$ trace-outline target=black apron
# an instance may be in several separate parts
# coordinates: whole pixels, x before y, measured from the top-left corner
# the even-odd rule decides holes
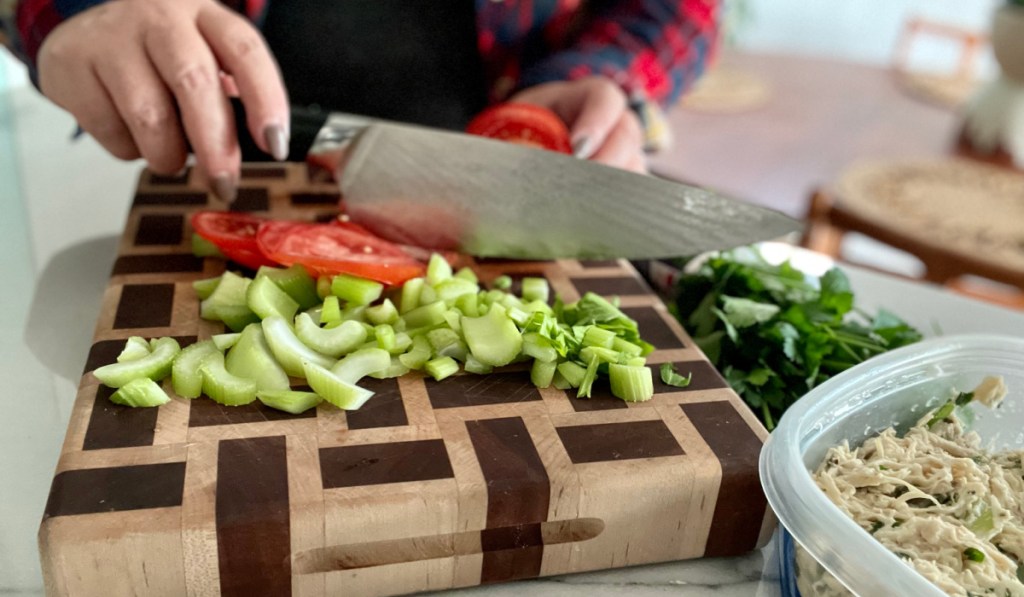
[[[474,0],[271,0],[263,27],[265,37],[280,66],[293,106],[347,112],[456,130],[462,130],[470,118],[486,105],[486,90],[477,43]]]

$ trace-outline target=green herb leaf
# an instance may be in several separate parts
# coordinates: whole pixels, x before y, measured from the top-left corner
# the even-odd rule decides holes
[[[979,563],[985,561],[985,554],[981,551],[973,547],[969,547],[964,550],[963,555],[967,560]]]
[[[944,404],[934,412],[933,416],[927,423],[927,427],[931,428],[938,423],[944,420],[954,413],[955,402],[951,400]]]
[[[780,309],[778,305],[753,301],[749,299],[722,295],[724,313],[730,323],[737,328],[743,328],[767,321],[779,313]]]
[[[685,378],[678,373],[673,363],[663,363],[660,367],[660,377],[663,383],[670,386],[683,388],[688,386],[692,379],[692,371]]]

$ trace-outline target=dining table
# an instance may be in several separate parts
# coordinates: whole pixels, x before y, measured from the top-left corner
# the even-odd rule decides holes
[[[27,596],[44,594],[37,542],[37,533],[94,329],[141,164],[116,162],[88,138],[71,142],[72,120],[28,88],[0,94],[0,255],[3,262],[0,319],[0,377],[7,387],[1,394],[6,413],[0,419],[0,595]],[[885,74],[844,77],[834,71],[840,64],[793,58],[804,71],[775,62],[792,58],[750,55],[735,62],[771,76],[774,93],[819,94],[821,103],[812,114],[794,105],[769,107],[759,128],[745,127],[740,116],[697,114],[678,108],[668,114],[677,145],[652,162],[660,174],[720,186],[742,197],[798,215],[803,191],[811,181],[830,177],[849,156],[940,150],[955,124],[954,117],[929,106],[908,107],[896,93],[869,90],[868,78],[884,84]],[[447,591],[453,595],[491,597],[502,595],[674,595],[779,596],[779,548],[774,538],[765,547],[739,557],[694,559]],[[962,297],[943,288],[840,263],[848,275],[859,307],[871,312],[883,307],[901,316],[929,337],[967,333],[998,333],[1024,337],[1024,313]],[[862,131],[860,124],[877,124],[879,118],[921,128],[927,139]],[[834,264],[828,259],[798,248],[775,247],[778,256],[794,258],[818,269]],[[855,112],[844,125],[828,116],[827,109],[842,104]],[[874,72],[867,66],[845,65],[849,72]],[[804,118],[817,122],[816,132],[800,127]],[[852,95],[863,102],[855,111]]]

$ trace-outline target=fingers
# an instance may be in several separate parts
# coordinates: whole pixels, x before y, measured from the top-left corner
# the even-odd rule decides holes
[[[186,135],[190,139],[197,163],[209,182],[214,193],[226,201],[233,201],[237,192],[241,158],[230,104],[222,90],[218,66],[211,50],[192,22],[182,19],[175,19],[161,27],[148,29],[145,36],[145,47],[160,76],[169,88],[178,104]]]
[[[199,31],[210,46],[222,69],[230,75],[246,108],[247,124],[253,138],[261,149],[280,161],[287,158],[290,117],[288,99],[277,65],[263,39],[254,28],[227,9],[217,5],[212,4],[200,11],[198,18]]]
[[[594,78],[577,82],[577,92],[582,96],[575,103],[577,110],[575,115],[568,113],[564,115],[570,124],[570,137],[576,156],[584,159],[592,157],[598,149],[605,145],[622,115],[627,109],[626,97],[619,88],[606,79]],[[563,111],[570,112],[569,108]]]
[[[185,165],[187,158],[186,144],[172,97],[147,56],[142,51],[123,53],[119,61],[101,61],[96,66],[99,77],[130,132],[136,147],[153,171],[162,174],[170,174],[180,171]]]
[[[75,73],[70,73],[57,84],[47,84],[44,78],[41,82],[41,89],[46,96],[73,115],[81,128],[91,136],[112,155],[123,160],[130,160],[140,158],[140,153],[127,126],[121,118],[109,95],[93,72],[89,71]]]
[[[602,144],[593,155],[591,159],[609,165],[636,171],[640,168],[644,169],[643,144],[643,133],[637,117],[630,111],[624,111],[613,124],[610,131]]]

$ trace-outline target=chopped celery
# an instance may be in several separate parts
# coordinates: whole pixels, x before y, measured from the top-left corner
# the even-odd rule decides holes
[[[559,390],[567,390],[571,388],[571,385],[556,367],[554,374],[552,379],[551,386]]]
[[[172,364],[172,388],[177,395],[184,398],[196,398],[201,395],[203,379],[199,368],[205,358],[212,354],[219,352],[212,340],[204,340],[192,344],[181,350],[175,357]]]
[[[553,315],[553,310],[546,302],[538,301],[531,301],[524,304],[523,308],[532,314],[532,313],[541,312],[549,315]]]
[[[480,315],[478,307],[478,293],[461,295],[455,302],[455,308],[459,310],[464,315],[470,317],[477,317]]]
[[[376,325],[374,329],[374,335],[378,347],[389,352],[395,348],[395,333],[393,327],[387,324]]]
[[[340,360],[331,368],[330,374],[347,383],[354,384],[364,377],[376,372],[382,371],[391,366],[391,355],[385,350],[378,348],[363,348],[350,353]]]
[[[440,328],[427,332],[426,337],[432,348],[434,353],[439,356],[447,356],[460,361],[465,361],[467,357],[468,348],[457,332],[448,328]]]
[[[334,295],[328,295],[324,300],[320,312],[318,324],[329,324],[341,322],[343,318],[338,297]]]
[[[149,355],[152,350],[150,343],[140,336],[130,336],[126,342],[125,346],[117,358],[117,363],[136,360]]]
[[[363,324],[355,321],[347,320],[342,322],[336,327],[327,329],[318,327],[307,313],[302,313],[295,317],[295,334],[302,343],[313,350],[328,357],[337,358],[353,350],[367,340],[367,332]]]
[[[445,313],[445,321],[449,327],[457,333],[461,333],[461,318],[463,314],[455,308]]]
[[[586,346],[580,350],[579,355],[584,362],[589,362],[592,358],[596,358],[599,363],[618,363],[620,359],[618,353],[612,350],[593,346]]]
[[[440,300],[434,287],[429,284],[425,283],[421,289],[419,297],[420,305],[424,305],[436,302]]]
[[[546,278],[534,277],[524,277],[522,281],[522,288],[521,295],[524,301],[529,302],[536,301],[547,302],[549,299],[549,286]]]
[[[450,357],[442,356],[428,361],[425,366],[427,373],[431,375],[436,381],[440,381],[458,372],[459,366],[457,362]]]
[[[493,367],[482,363],[471,354],[467,354],[466,356],[464,368],[467,372],[477,374],[488,374],[493,371]]]
[[[225,357],[217,351],[204,358],[199,368],[203,378],[202,390],[204,394],[216,402],[226,406],[238,406],[251,403],[256,399],[257,385],[253,380],[233,375],[225,369]]]
[[[595,325],[587,327],[582,340],[583,347],[597,347],[612,350],[616,336],[615,332],[601,328]]]
[[[615,337],[610,348],[617,352],[626,354],[630,356],[637,357],[643,355],[644,349],[642,346],[633,343],[619,337]]]
[[[261,324],[250,324],[243,331],[234,347],[225,356],[225,367],[228,372],[239,377],[250,379],[254,381],[259,391],[282,390],[287,390],[290,386],[288,375],[275,358],[267,342]]]
[[[399,317],[398,311],[391,299],[385,298],[383,302],[379,305],[367,307],[365,311],[365,317],[370,323],[375,325],[386,324],[393,324],[398,321]]]
[[[200,234],[193,233],[191,239],[191,246],[192,254],[197,257],[223,257],[223,255],[219,248],[213,243],[199,235]]]
[[[479,280],[477,276],[473,270],[468,267],[463,267],[458,270],[453,276],[456,278],[469,281],[474,284],[478,284]]]
[[[517,306],[507,307],[507,313],[510,319],[519,326],[525,326],[531,316],[528,312]]]
[[[425,283],[424,278],[414,278],[409,280],[402,286],[399,310],[403,315],[415,309],[421,305],[420,296]]]
[[[511,287],[513,282],[511,277],[507,275],[500,275],[494,279],[491,286],[495,289],[500,290],[509,290]]]
[[[387,379],[399,377],[409,372],[410,368],[402,363],[397,357],[392,356],[390,366],[385,369],[375,372],[369,374],[369,377],[377,379]]]
[[[268,345],[277,360],[289,375],[297,377],[303,377],[303,362],[308,361],[323,367],[331,367],[334,363],[334,359],[318,352],[305,345],[296,335],[287,321],[279,316],[272,316],[263,320],[261,325]]]
[[[462,296],[471,294],[475,295],[479,290],[478,284],[459,278],[449,278],[437,284],[435,288],[439,299],[444,301],[447,305],[454,305],[457,300]]]
[[[227,270],[222,275],[219,283],[211,295],[200,303],[200,317],[209,320],[222,321],[231,331],[240,332],[248,323],[258,322],[259,318],[248,306],[246,296],[252,281]]]
[[[646,366],[646,357],[629,357],[627,354],[626,358],[620,360],[619,364],[630,366]]]
[[[316,281],[316,292],[319,299],[324,299],[331,294],[331,277],[327,276],[319,276]]]
[[[365,313],[367,309],[367,305],[348,305],[341,310],[341,319],[343,320],[350,321],[365,322]]]
[[[341,274],[334,277],[331,283],[331,293],[352,304],[359,305],[368,305],[379,299],[383,291],[383,284],[375,281],[345,274]]]
[[[241,333],[237,332],[225,333],[214,335],[211,339],[218,350],[224,352],[231,348],[239,340]]]
[[[287,268],[261,267],[257,273],[257,278],[264,276],[268,277],[294,300],[298,303],[300,309],[309,309],[316,305],[320,302],[317,292],[316,283],[305,268],[297,263]]]
[[[258,276],[249,285],[246,295],[246,305],[262,319],[275,315],[280,316],[290,321],[298,310],[299,304],[283,290],[268,276]]]
[[[157,381],[161,380],[170,374],[174,358],[180,351],[180,346],[174,338],[168,337],[162,337],[155,340],[152,352],[146,356],[134,360],[109,364],[98,368],[92,372],[98,380],[109,387],[119,388],[136,379],[144,377]]]
[[[426,335],[412,337],[412,344],[410,350],[404,354],[398,356],[399,361],[411,369],[422,369],[426,362],[430,360],[433,355],[432,348]]]
[[[214,278],[203,279],[192,282],[192,287],[200,301],[205,300],[215,291],[221,280],[219,276]]]
[[[415,328],[438,325],[445,322],[445,314],[448,308],[443,301],[434,301],[434,302],[420,306],[404,314],[403,318],[409,328]]]
[[[534,332],[523,333],[523,353],[539,361],[552,362],[556,361],[558,357],[558,353],[551,345],[549,340]]]
[[[650,400],[653,396],[653,377],[650,367],[633,367],[612,363],[609,367],[609,379],[613,395],[628,402],[640,402]]]
[[[584,376],[578,387],[577,398],[590,398],[592,390],[592,386],[598,375],[598,368],[601,362],[596,356],[591,356],[588,361]]]
[[[342,379],[327,369],[311,362],[306,362],[304,366],[304,375],[311,388],[326,401],[343,410],[355,410],[362,406],[374,393]]]
[[[222,321],[226,327],[234,332],[239,332],[252,323],[259,323],[260,319],[247,305],[226,305],[213,307],[206,312],[212,316],[208,319]],[[201,312],[201,317],[205,317]]]
[[[119,404],[131,407],[150,407],[159,406],[170,401],[170,398],[158,383],[147,377],[142,377],[127,383],[110,396],[110,401]]]
[[[514,322],[508,317],[505,309],[499,304],[494,304],[486,315],[475,318],[463,317],[461,321],[466,343],[474,356],[482,363],[497,367],[509,364],[517,357],[522,349],[523,338]]]
[[[263,391],[258,391],[256,395],[258,400],[265,405],[272,408],[293,414],[300,414],[307,411],[312,408],[316,407],[322,400],[321,396],[313,392],[298,391],[290,390],[267,390]]]
[[[407,325],[404,319],[398,318],[391,324],[396,333],[407,332]]]
[[[572,361],[565,361],[557,365],[557,370],[571,387],[578,388],[583,381],[586,372],[586,368]]]
[[[532,365],[530,374],[533,385],[539,388],[546,388],[550,386],[557,367],[556,361],[550,361],[534,360]]]
[[[675,387],[687,387],[690,383],[692,379],[692,371],[685,377],[678,373],[674,364],[670,363],[663,363],[659,369],[661,381],[667,385]]]
[[[397,332],[394,337],[393,348],[388,351],[393,355],[396,355],[404,353],[412,346],[412,338],[406,332]]]
[[[427,283],[436,287],[440,282],[451,279],[453,274],[451,265],[438,253],[433,253],[428,262],[426,277]]]

